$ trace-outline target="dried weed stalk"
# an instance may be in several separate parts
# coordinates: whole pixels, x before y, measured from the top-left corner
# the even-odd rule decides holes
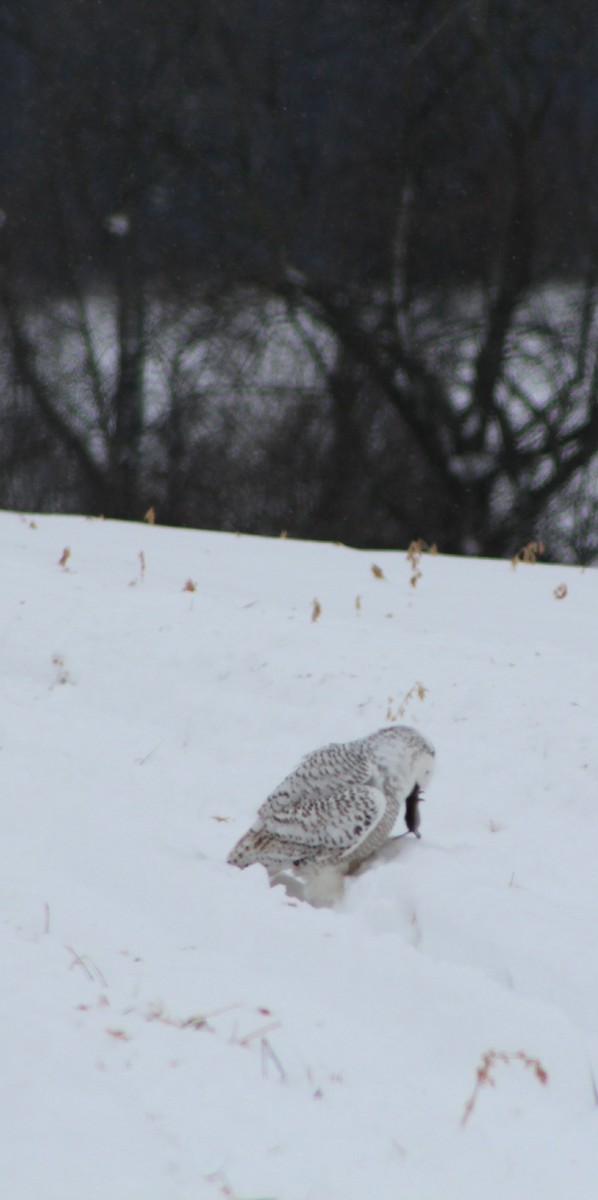
[[[62,553],[58,561],[57,565],[61,566],[64,570],[68,569],[67,565],[71,555],[71,551],[68,546],[64,548]]]
[[[261,1070],[263,1079],[268,1077],[268,1062],[272,1063],[277,1070],[280,1082],[284,1083],[287,1079],[286,1073],[281,1063],[270,1042],[267,1038],[262,1038],[260,1043],[261,1053]]]
[[[314,623],[318,620],[321,614],[322,610],[321,606],[317,598],[314,598],[312,605],[311,622]]]
[[[389,696],[386,719],[393,722],[400,718],[403,718],[410,703],[416,696],[422,703],[426,696],[428,691],[427,687],[417,680],[407,692],[400,703],[397,708],[393,712],[393,699]]]
[[[210,1032],[216,1032],[214,1026],[210,1023],[211,1019],[218,1017],[243,1007],[242,1005],[236,1003],[223,1006],[208,1013],[195,1014],[185,1018],[173,1017],[168,1011],[163,1003],[158,1002],[151,1005],[145,1015],[147,1022],[157,1021],[163,1024],[182,1030],[202,1030]],[[242,1041],[236,1044],[244,1044]]]
[[[99,968],[89,956],[85,954],[81,955],[70,946],[65,946],[65,949],[72,955],[72,960],[69,966],[69,970],[78,967],[82,969],[91,982],[99,981],[104,988],[108,987],[107,981]]]
[[[164,1005],[157,1003],[150,1006],[146,1016],[148,1022],[158,1021],[163,1024],[183,1030],[185,1029],[204,1030],[211,1032],[215,1032],[213,1027],[209,1023],[207,1016],[200,1014],[193,1015],[187,1018],[177,1018],[169,1015]]]
[[[411,567],[411,572],[410,585],[415,588],[422,575],[420,567],[421,560],[424,553],[434,555],[438,553],[437,545],[435,543],[429,544],[422,538],[418,538],[411,541],[406,554],[407,559]]]
[[[540,556],[545,553],[545,544],[541,541],[530,541],[517,552],[510,561],[514,570],[521,562],[529,564],[535,564]]]
[[[137,578],[134,579],[129,582],[129,587],[134,587],[144,582],[146,567],[146,562],[144,552],[140,551],[138,556],[139,566],[139,570]]]
[[[386,578],[382,569],[377,564],[371,564],[371,571],[373,575],[376,579],[384,579]]]
[[[548,1074],[538,1059],[530,1056],[523,1051],[509,1052],[490,1050],[483,1055],[476,1072],[476,1080],[473,1091],[465,1106],[461,1122],[463,1128],[466,1124],[474,1110],[479,1094],[484,1087],[493,1087],[497,1084],[492,1072],[498,1063],[509,1065],[515,1062],[521,1062],[525,1068],[531,1070],[540,1084],[544,1087],[548,1081]]]

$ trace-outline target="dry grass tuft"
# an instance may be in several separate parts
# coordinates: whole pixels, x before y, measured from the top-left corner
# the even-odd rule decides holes
[[[409,704],[414,698],[418,698],[422,703],[426,696],[428,689],[421,682],[416,681],[407,692],[398,706],[394,711],[393,708],[393,698],[389,697],[386,715],[386,719],[393,722],[404,717]]]
[[[189,577],[183,586],[183,592],[193,592],[197,591],[197,583]]]
[[[286,1082],[287,1075],[279,1059],[272,1046],[268,1035],[282,1027],[276,1019],[260,1026],[247,1034],[239,1035],[235,1024],[229,1041],[232,1045],[247,1048],[257,1043],[260,1049],[261,1069],[264,1079],[268,1074],[268,1065],[274,1066],[281,1082]],[[161,1002],[150,1006],[145,1015],[148,1022],[158,1022],[182,1030],[206,1031],[212,1033],[217,1032],[210,1020],[244,1006],[237,1004],[232,1004],[205,1014],[201,1013],[183,1019],[171,1016]],[[262,1007],[255,1011],[261,1016],[271,1016],[270,1010]]]
[[[522,1051],[508,1052],[489,1050],[483,1056],[476,1072],[476,1080],[473,1091],[465,1106],[461,1122],[463,1128],[472,1114],[478,1099],[480,1091],[485,1087],[495,1087],[496,1083],[493,1073],[494,1069],[499,1062],[508,1065],[519,1061],[526,1069],[531,1070],[540,1084],[544,1087],[548,1081],[548,1075],[545,1069],[537,1058],[533,1058]]]
[[[545,544],[541,541],[530,541],[517,552],[510,561],[514,570],[522,562],[528,564],[535,564],[540,556],[545,553]]]
[[[312,605],[311,621],[314,623],[318,620],[322,612],[322,608],[317,598],[314,598]]]
[[[429,544],[423,538],[413,539],[408,548],[406,556],[411,568],[410,586],[416,587],[419,580],[422,576],[422,572],[420,568],[421,559],[424,553],[434,555],[438,553],[437,545],[435,543]]]

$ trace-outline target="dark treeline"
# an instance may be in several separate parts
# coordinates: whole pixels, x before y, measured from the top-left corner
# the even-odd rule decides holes
[[[0,7],[0,505],[138,518],[153,504],[161,521],[400,547],[419,535],[448,551],[506,554],[541,536],[553,555],[587,562],[598,554],[596,468],[598,440],[598,12],[591,0],[479,0],[457,4],[426,0],[79,0],[5,0]]]

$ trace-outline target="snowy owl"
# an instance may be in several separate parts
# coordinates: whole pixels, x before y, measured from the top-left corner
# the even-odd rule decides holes
[[[305,896],[313,902],[329,902],[343,895],[344,877],[386,843],[403,804],[406,828],[418,836],[421,791],[433,774],[435,754],[432,744],[415,729],[405,726],[393,726],[348,743],[330,744],[307,755],[267,798],[250,830],[236,843],[227,860],[242,869],[258,861],[266,867],[272,880],[288,870],[305,882]]]

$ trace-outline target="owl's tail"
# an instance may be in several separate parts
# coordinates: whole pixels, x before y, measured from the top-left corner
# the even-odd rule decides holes
[[[256,846],[256,835],[254,831],[250,831],[239,840],[228,855],[227,862],[242,869],[256,862],[260,861],[260,856]]]
[[[231,851],[227,859],[228,863],[243,869],[257,862],[263,864],[271,872],[305,857],[305,847],[286,841],[262,828],[249,830],[236,844]]]

